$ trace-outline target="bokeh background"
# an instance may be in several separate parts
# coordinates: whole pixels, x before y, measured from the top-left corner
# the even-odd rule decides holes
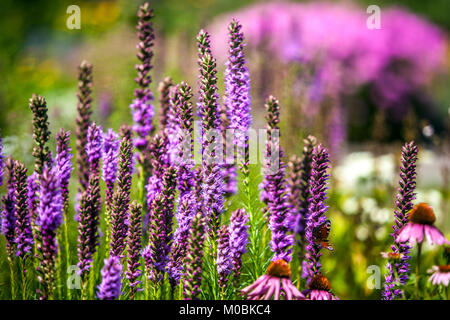
[[[331,150],[333,162],[329,204],[332,223],[331,241],[336,248],[334,253],[325,253],[323,261],[335,292],[343,299],[378,299],[381,292],[367,285],[367,267],[373,265],[385,267],[379,252],[389,249],[395,192],[397,184],[400,148],[404,141],[416,140],[419,145],[418,201],[429,202],[434,208],[438,219],[437,224],[449,239],[450,229],[449,207],[450,133],[449,47],[450,5],[449,0],[331,1],[165,0],[149,1],[155,12],[156,41],[152,89],[157,97],[157,83],[169,75],[175,82],[186,80],[195,87],[197,75],[195,37],[201,27],[212,33],[213,51],[219,62],[219,82],[223,93],[223,74],[227,40],[227,24],[234,16],[242,22],[247,39],[247,54],[251,74],[254,128],[262,128],[264,124],[263,100],[271,93],[278,98],[282,107],[281,140],[288,156],[301,151],[303,137],[313,133]],[[28,100],[34,92],[47,98],[52,133],[61,127],[74,130],[76,111],[76,69],[84,58],[94,65],[94,119],[104,127],[118,128],[124,122],[132,123],[129,105],[133,98],[137,37],[135,33],[136,13],[141,1],[51,1],[1,0],[0,7],[0,125],[6,153],[32,166],[32,128]],[[371,3],[381,7],[381,30],[369,30],[365,24],[369,14],[365,11]],[[69,30],[66,25],[68,6],[74,4],[81,8],[81,30]],[[442,249],[426,247],[424,266],[442,262]]]

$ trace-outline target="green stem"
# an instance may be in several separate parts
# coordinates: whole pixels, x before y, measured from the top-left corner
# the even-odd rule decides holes
[[[67,207],[65,211],[64,209],[64,241],[66,257],[66,264],[65,269],[67,270],[67,268],[71,265],[70,260],[70,247],[68,237],[68,218]],[[68,299],[71,300],[72,298],[71,290],[68,289],[67,292]],[[66,273],[66,283],[67,281],[67,272]],[[67,282],[65,285],[67,286]]]
[[[16,296],[15,278],[14,265],[13,259],[10,257],[8,257],[9,264],[10,268],[11,293],[11,299],[14,300]]]
[[[416,287],[416,299],[419,300],[419,286],[420,270],[421,256],[422,246],[422,242],[418,242],[417,245],[417,253],[416,272],[416,283],[415,281]]]

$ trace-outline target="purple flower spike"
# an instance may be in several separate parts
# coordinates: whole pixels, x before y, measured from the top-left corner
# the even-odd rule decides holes
[[[8,158],[5,162],[5,166],[7,170],[8,174],[7,187],[7,194],[2,197],[3,209],[2,213],[1,226],[1,230],[5,237],[6,241],[6,247],[7,255],[11,260],[15,253],[15,232],[16,228],[15,201],[15,195],[17,186],[14,177],[14,167],[15,163],[12,158]]]
[[[30,101],[29,106],[33,114],[33,137],[35,141],[35,146],[33,149],[33,155],[35,158],[35,171],[41,174],[44,166],[46,165],[50,165],[52,159],[50,150],[48,146],[46,145],[50,137],[50,134],[48,118],[48,110],[46,101],[42,96],[33,95]]]
[[[1,135],[0,137],[0,186],[4,185],[3,184],[3,179],[4,171],[3,173],[4,167],[4,162],[3,147],[3,143]]]
[[[232,268],[232,258],[230,244],[230,233],[228,228],[225,224],[219,229],[218,236],[218,241],[217,258],[216,262],[217,266],[217,272],[219,276],[218,282],[223,294],[225,292],[228,282],[228,278],[231,272]]]
[[[97,295],[99,299],[104,300],[113,300],[118,299],[121,294],[122,270],[122,266],[120,262],[120,258],[115,256],[111,256],[104,260],[104,266],[101,272],[102,278],[102,282],[98,287],[98,291]]]
[[[315,276],[319,274],[321,270],[320,256],[322,255],[320,251],[323,247],[323,243],[328,239],[322,239],[324,229],[329,232],[330,223],[325,214],[328,207],[325,203],[327,197],[326,190],[328,189],[327,184],[329,177],[327,171],[330,167],[328,151],[320,144],[313,150],[313,163],[309,185],[310,187],[311,196],[309,199],[309,205],[306,225],[305,236],[307,242],[306,247],[306,259],[304,265],[304,272],[303,276],[307,278],[308,285]]]
[[[29,257],[32,251],[34,242],[32,233],[30,212],[28,206],[27,170],[25,166],[17,160],[14,166],[14,180],[16,185],[14,197],[15,199],[15,212],[16,218],[15,229],[15,242],[17,246],[16,255],[20,257],[24,260]]]
[[[396,196],[396,204],[397,208],[394,213],[395,219],[392,236],[395,242],[391,247],[394,253],[402,254],[402,259],[392,264],[388,262],[387,274],[385,275],[386,281],[383,293],[383,299],[388,300],[394,299],[402,294],[402,291],[394,288],[399,284],[405,284],[409,277],[409,271],[410,267],[409,262],[411,258],[410,253],[411,247],[408,242],[397,242],[399,230],[408,223],[408,213],[413,207],[413,202],[416,197],[415,189],[416,187],[416,166],[418,149],[413,141],[405,144],[402,148],[399,185],[398,192]]]
[[[248,231],[249,225],[247,225],[249,218],[248,214],[246,214],[244,209],[238,209],[231,214],[230,223],[229,230],[230,228],[230,242],[232,261],[232,270],[234,275],[235,283],[236,288],[239,283],[241,271],[242,263],[242,255],[247,252],[246,247],[248,240]]]
[[[139,278],[141,274],[139,261],[140,257],[141,246],[142,230],[142,218],[141,216],[142,206],[135,201],[131,204],[130,209],[128,230],[127,241],[127,265],[126,278],[128,279],[130,288],[130,299],[132,300],[136,292],[142,290],[138,287],[140,283]]]
[[[71,149],[69,145],[70,135],[70,131],[64,131],[62,128],[57,135],[57,152],[55,161],[58,174],[60,181],[63,199],[64,209],[66,210],[68,206],[69,198],[69,191],[68,187],[73,167],[72,166],[72,158]]]
[[[266,144],[266,157],[264,165],[265,173],[263,184],[263,189],[262,198],[267,205],[267,209],[269,218],[269,224],[272,234],[270,245],[274,255],[271,261],[282,260],[288,262],[291,260],[292,248],[294,241],[293,235],[288,233],[291,229],[291,209],[288,201],[287,188],[285,181],[285,166],[282,160],[283,152],[279,144],[279,139],[276,138],[274,134],[278,130],[279,114],[279,102],[271,95],[266,102],[267,116],[266,115],[267,123],[268,136]]]
[[[105,201],[108,211],[110,207],[114,190],[114,186],[117,177],[118,161],[119,147],[120,143],[119,136],[110,128],[107,133],[103,137],[104,141],[103,148],[103,179],[106,185],[106,190]]]
[[[100,161],[102,158],[102,154],[103,136],[102,127],[97,125],[95,122],[89,127],[88,132],[87,139],[86,152],[88,156],[90,175],[94,174],[98,175],[100,168]]]
[[[33,230],[36,230],[36,224],[37,212],[37,208],[39,201],[38,195],[39,189],[38,180],[38,176],[36,172],[32,172],[34,173],[30,175],[27,180],[28,190],[28,205],[30,213],[32,226]]]
[[[57,229],[63,221],[63,200],[60,185],[60,180],[55,169],[51,169],[44,167],[42,175],[40,176],[39,205],[37,209],[38,213],[36,223],[38,229],[36,239],[37,244],[36,247],[38,265],[37,269],[39,282],[43,285],[43,290],[40,291],[42,299],[52,299],[55,289],[56,264],[58,251],[57,240]]]

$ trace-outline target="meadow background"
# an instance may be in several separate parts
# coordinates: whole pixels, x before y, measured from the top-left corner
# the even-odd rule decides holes
[[[284,59],[268,46],[248,47],[248,56],[252,85],[253,129],[264,128],[263,101],[269,93],[275,95],[281,103],[281,141],[287,155],[300,154],[303,136],[314,133],[332,152],[332,165],[328,214],[332,222],[330,241],[336,249],[333,253],[325,253],[322,259],[323,266],[336,294],[342,299],[379,299],[382,291],[367,286],[367,268],[372,265],[380,266],[383,278],[385,261],[379,252],[388,250],[391,242],[395,191],[398,183],[398,171],[401,145],[406,141],[415,140],[419,146],[417,202],[428,202],[435,210],[438,226],[449,239],[450,233],[449,201],[450,161],[450,107],[448,38],[450,27],[450,2],[446,0],[423,1],[400,0],[396,1],[375,1],[381,7],[382,27],[384,9],[396,5],[419,16],[441,30],[439,39],[443,52],[427,77],[390,106],[380,102],[370,82],[353,86],[350,92],[339,87],[331,95],[324,94],[315,104],[315,112],[309,99],[304,99],[304,88],[314,86],[309,78],[311,65],[301,59]],[[48,1],[2,0],[0,6],[0,125],[6,153],[25,163],[30,170],[33,166],[31,113],[27,102],[34,92],[46,97],[49,108],[50,130],[55,134],[60,127],[73,132],[76,113],[77,66],[84,58],[94,65],[94,119],[105,128],[118,129],[123,122],[132,123],[129,105],[133,98],[137,37],[135,32],[136,12],[142,1]],[[213,40],[226,44],[227,38],[214,38],[214,31],[225,33],[229,17],[251,5],[260,5],[271,1],[227,0],[157,0],[149,2],[155,11],[156,41],[152,89],[157,98],[157,83],[169,75],[175,83],[184,79],[196,89],[197,76],[195,36],[202,27],[213,33]],[[9,298],[9,271],[2,237],[0,241],[0,298]],[[76,3],[81,9],[81,30],[69,30],[66,26],[66,7]],[[425,246],[423,267],[444,262],[443,250]],[[334,1],[328,3],[346,8],[349,4],[363,13],[372,0]],[[220,44],[212,43],[219,62],[219,90],[223,93],[223,75],[225,55],[221,53]],[[432,53],[425,36],[412,43],[425,52]],[[76,222],[69,221],[71,247],[76,248]],[[400,27],[404,36],[413,36],[414,26],[404,23]],[[401,76],[390,80],[394,84],[414,76],[394,68]],[[414,64],[433,57],[420,55],[412,58]],[[240,200],[238,195],[231,199],[230,209],[237,207]],[[75,200],[76,183],[73,178],[71,202]],[[258,166],[253,166],[254,179],[260,179]],[[280,34],[279,50],[288,45]],[[272,1],[274,9],[285,2]],[[258,198],[258,187],[255,183],[253,192]],[[336,121],[328,116],[339,112]],[[54,151],[55,136],[50,140]],[[371,65],[369,60],[359,70]],[[332,99],[339,96],[339,105]],[[320,23],[332,23],[327,18]],[[358,49],[355,44],[347,50]],[[246,21],[241,21],[246,31]]]

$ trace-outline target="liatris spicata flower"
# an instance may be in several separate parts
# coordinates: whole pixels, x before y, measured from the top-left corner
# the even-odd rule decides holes
[[[152,123],[153,118],[155,114],[152,102],[154,98],[149,86],[152,80],[149,73],[153,67],[151,61],[153,56],[154,34],[152,19],[154,18],[153,11],[146,2],[145,4],[139,7],[138,14],[137,34],[140,41],[137,46],[138,50],[137,56],[140,62],[135,67],[139,75],[135,80],[138,86],[134,93],[136,98],[130,106],[132,112],[134,123],[133,129],[137,136],[134,143],[136,148],[142,153],[138,161],[145,166],[146,154],[148,151],[149,136],[154,130]]]
[[[30,213],[32,226],[33,230],[36,230],[36,226],[35,222],[37,217],[37,207],[39,202],[38,195],[39,188],[38,181],[38,176],[36,172],[32,172],[34,173],[30,175],[27,180],[28,191],[27,195],[28,201],[28,205]]]
[[[183,295],[185,300],[198,300],[201,293],[202,275],[203,253],[205,234],[205,220],[200,210],[199,210],[192,220],[190,234],[187,242],[186,257],[184,262],[185,268],[185,274],[183,278],[183,289],[184,287]]]
[[[103,179],[105,183],[106,187],[105,196],[105,202],[107,210],[109,212],[112,202],[112,198],[114,191],[114,185],[116,181],[117,176],[118,162],[118,158],[120,142],[119,137],[112,129],[109,129],[107,133],[103,137]]]
[[[450,282],[450,265],[442,265],[438,266],[434,265],[429,271],[428,269],[428,273],[431,273],[431,277],[430,275],[429,280],[433,285],[442,285],[446,287],[448,287],[448,286]]]
[[[25,166],[17,160],[14,165],[14,179],[16,187],[14,196],[15,206],[15,231],[16,255],[20,257],[24,260],[31,254],[34,245],[31,223],[31,218],[28,206],[27,170]]]
[[[304,298],[303,294],[290,282],[291,272],[289,265],[286,261],[280,259],[271,262],[265,275],[261,276],[252,284],[241,291],[241,293],[247,296],[247,300],[270,300],[272,297],[275,301],[281,298],[287,300],[299,300]]]
[[[400,295],[402,291],[394,288],[398,282],[401,286],[407,282],[410,266],[408,261],[410,260],[410,247],[409,243],[399,243],[398,238],[399,231],[408,221],[408,213],[413,207],[413,201],[416,197],[415,191],[416,183],[416,165],[418,149],[414,142],[410,142],[405,144],[402,148],[402,154],[400,172],[400,176],[398,192],[396,198],[395,222],[393,226],[394,231],[392,235],[394,239],[394,244],[390,247],[394,253],[402,254],[402,261],[398,261],[391,266],[389,261],[387,267],[388,272],[385,276],[386,280],[382,298],[386,300],[391,300]]]
[[[104,260],[104,266],[101,271],[102,278],[102,282],[98,287],[98,291],[97,295],[99,299],[104,300],[113,300],[118,299],[121,294],[122,287],[122,268],[121,261],[120,257],[112,256]]]
[[[100,162],[102,158],[102,154],[103,136],[102,127],[97,125],[94,121],[89,127],[87,137],[86,152],[88,156],[89,174],[90,178],[93,175],[98,175],[100,171]]]
[[[71,149],[69,145],[70,135],[70,131],[64,131],[62,128],[57,135],[57,151],[55,160],[59,178],[60,178],[60,183],[64,206],[64,210],[66,210],[68,206],[69,198],[69,190],[68,188],[72,170],[72,158]]]
[[[15,163],[12,158],[8,158],[5,162],[5,166],[7,170],[8,174],[7,185],[7,194],[2,197],[3,208],[1,221],[2,223],[1,230],[5,237],[6,243],[6,251],[9,259],[13,259],[15,252],[15,232],[16,228],[15,201],[15,195],[17,186],[14,177],[14,167]]]
[[[436,219],[432,207],[425,203],[419,203],[409,212],[409,222],[404,225],[399,231],[398,229],[397,241],[401,243],[406,242],[414,243],[415,242],[420,243],[426,238],[430,245],[436,244],[441,245],[450,243],[440,231],[433,225]]]
[[[130,288],[130,299],[133,299],[136,292],[140,290],[139,285],[140,283],[139,278],[141,274],[139,261],[140,257],[141,246],[142,230],[142,215],[141,217],[142,206],[135,201],[130,206],[127,241],[127,265],[126,278],[128,279]]]
[[[119,164],[117,184],[117,188],[113,196],[111,219],[111,229],[110,250],[110,254],[116,256],[121,257],[124,249],[124,241],[127,231],[127,218],[129,207],[133,168],[133,160],[132,143],[129,135],[124,135],[121,141],[119,155]]]
[[[171,78],[170,77],[166,77],[163,81],[160,82],[158,87],[159,97],[159,104],[160,108],[159,113],[159,118],[160,132],[164,131],[168,122],[168,118],[170,107],[170,92],[174,85]]]
[[[274,135],[275,130],[278,130],[279,114],[279,102],[271,95],[266,102],[267,116],[266,115],[267,123],[268,136],[266,144],[265,175],[263,183],[263,187],[267,201],[267,207],[270,220],[270,227],[272,234],[270,245],[274,256],[271,261],[282,260],[289,262],[291,259],[292,247],[294,240],[292,234],[289,234],[291,221],[291,213],[287,195],[287,190],[284,177],[285,175],[285,166],[282,160],[283,152],[279,144],[279,140]]]
[[[169,167],[164,173],[162,181],[162,188],[160,194],[158,194],[149,207],[150,211],[149,219],[149,254],[145,261],[150,272],[149,277],[152,281],[159,282],[162,280],[167,266],[172,238],[173,213],[176,193],[177,171],[175,167]]]
[[[51,160],[51,153],[49,149],[46,145],[50,137],[49,125],[48,121],[48,117],[47,113],[48,111],[45,99],[40,96],[34,95],[31,97],[29,106],[33,114],[33,128],[34,126],[33,136],[36,145],[33,150],[33,155],[35,158],[35,171],[39,174],[41,174],[44,166],[50,164]]]
[[[39,195],[39,205],[37,209],[38,213],[36,223],[38,229],[36,250],[38,263],[37,272],[38,270],[38,279],[42,286],[41,298],[45,299],[52,298],[55,287],[55,279],[56,273],[55,266],[57,258],[58,250],[56,237],[57,233],[57,229],[62,222],[63,202],[60,185],[60,180],[56,171],[54,168],[50,169],[45,166],[38,182],[40,186]]]
[[[331,292],[331,288],[329,280],[325,276],[321,274],[316,274],[312,279],[309,284],[309,289],[305,290],[303,293],[306,299],[311,300],[340,300]]]
[[[309,199],[309,203],[305,233],[305,238],[307,242],[306,247],[306,255],[303,267],[303,277],[307,277],[308,286],[315,276],[321,273],[321,267],[320,258],[322,254],[320,252],[324,245],[328,248],[327,239],[329,231],[330,223],[325,214],[328,207],[325,202],[327,198],[326,191],[328,189],[327,184],[329,177],[327,171],[330,167],[328,151],[320,144],[313,150],[313,163],[311,171],[311,175],[309,184],[311,195]]]
[[[231,214],[229,229],[230,229],[230,242],[232,262],[232,269],[234,276],[236,287],[239,283],[240,278],[242,263],[242,255],[247,252],[246,247],[248,240],[248,231],[249,225],[246,224],[249,218],[244,209],[238,209]]]
[[[199,75],[200,96],[198,105],[199,111],[202,121],[202,146],[203,204],[207,211],[206,215],[208,223],[208,230],[211,237],[215,239],[223,210],[223,177],[222,166],[223,159],[219,158],[218,150],[222,149],[222,145],[220,127],[220,122],[218,100],[216,70],[216,61],[211,55],[209,45],[209,34],[201,30],[197,38],[199,53],[199,57],[200,77]]]
[[[231,272],[232,266],[232,258],[231,254],[232,254],[230,246],[230,233],[228,228],[226,225],[222,225],[218,232],[218,239],[217,258],[216,262],[217,266],[217,272],[219,277],[218,282],[219,286],[222,291],[223,295],[225,291],[228,283],[228,278]]]
[[[78,166],[78,178],[80,186],[80,192],[87,190],[89,182],[89,164],[88,156],[86,152],[87,139],[88,129],[91,124],[90,118],[92,113],[91,108],[91,104],[92,100],[91,95],[92,89],[92,65],[83,60],[78,69],[78,91],[77,95],[78,101],[77,105],[76,132],[76,151],[77,149],[76,159]]]

